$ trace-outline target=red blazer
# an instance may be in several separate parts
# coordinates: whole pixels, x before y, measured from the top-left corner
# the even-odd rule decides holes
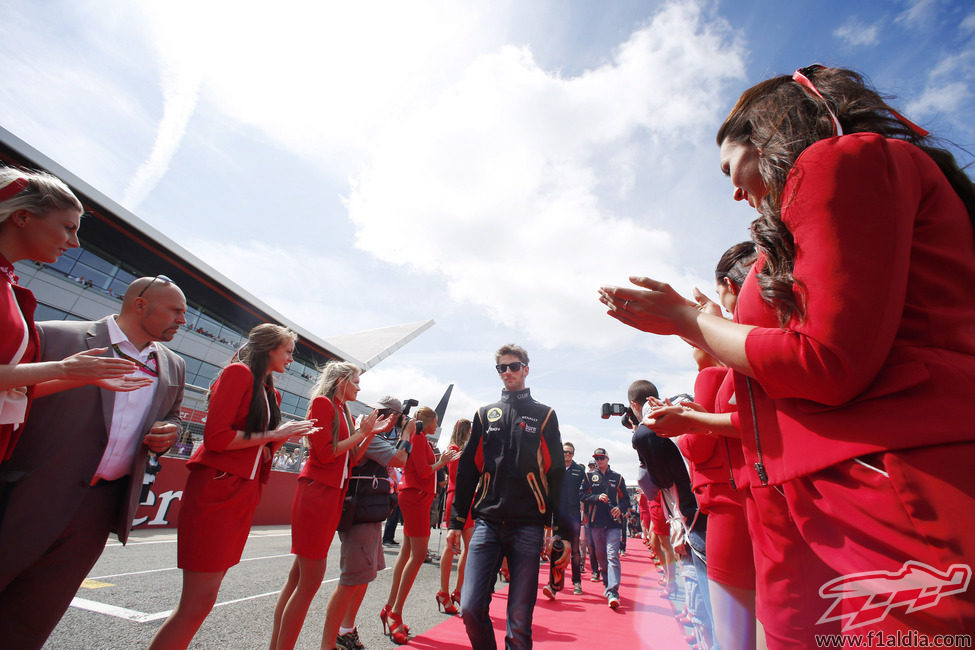
[[[745,282],[736,309],[737,321],[759,326],[746,337],[746,353],[755,375],[750,385],[758,420],[753,420],[746,377],[736,373],[735,385],[747,464],[762,463],[772,485],[809,474],[853,457],[880,451],[975,440],[975,261],[972,225],[965,207],[937,166],[924,152],[909,143],[864,133],[822,140],[805,149],[790,172],[784,188],[782,218],[796,240],[795,277],[804,289],[807,317],[781,330],[772,309],[760,298],[754,272],[764,263],[760,259]]]
[[[701,488],[707,485],[716,485],[727,486],[730,490],[740,486],[744,459],[740,441],[722,436],[716,436],[704,434],[686,434],[677,438],[677,444],[681,452],[691,465],[691,477],[692,487],[699,498],[699,504],[703,508],[706,504],[700,503]],[[695,386],[695,401],[713,413],[726,413],[734,409],[729,403],[734,390],[734,384],[730,369],[725,367],[712,367],[703,369],[698,375]]]
[[[449,499],[456,490],[456,477],[459,464],[459,458],[447,464],[448,474],[448,483],[446,492]],[[447,451],[460,451],[460,448],[454,444],[449,444]]]
[[[332,429],[335,411],[335,406],[327,397],[318,396],[312,402],[308,416],[321,430],[309,437],[311,445],[307,461],[299,475],[332,487],[343,487],[346,483],[349,453],[345,452],[336,456],[332,444]],[[350,437],[349,424],[344,412],[339,411],[339,422],[338,441],[345,440]]]
[[[411,438],[412,449],[405,465],[401,485],[402,489],[414,488],[430,494],[436,494],[436,472],[431,469],[436,460],[432,447],[423,433],[417,433]]]
[[[238,430],[244,430],[252,394],[253,376],[248,366],[242,363],[232,363],[223,369],[211,389],[207,417],[204,429],[204,440],[187,463],[188,467],[203,465],[248,479],[256,479],[260,471],[261,482],[267,482],[273,453],[284,442],[278,442],[235,450],[226,450],[227,445],[234,439]],[[281,395],[275,389],[276,402],[280,405]],[[271,454],[263,453],[267,447]]]
[[[0,364],[9,364],[23,340],[25,322],[27,329],[27,347],[19,363],[37,362],[39,355],[39,342],[33,318],[36,307],[36,301],[31,291],[10,282],[8,273],[13,274],[13,265],[8,262],[4,256],[0,255]],[[0,463],[10,457],[23,429],[23,425],[3,424],[0,428]],[[26,416],[29,412],[34,390],[34,386],[28,386],[27,391],[28,400]]]

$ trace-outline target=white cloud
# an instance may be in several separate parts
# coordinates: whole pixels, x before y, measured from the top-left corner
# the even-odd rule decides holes
[[[623,281],[634,268],[656,277],[683,278],[666,225],[672,221],[668,205],[688,203],[675,192],[689,181],[676,160],[686,160],[695,147],[713,148],[705,126],[716,123],[725,83],[743,76],[742,54],[723,21],[706,22],[697,3],[669,4],[618,48],[610,62],[567,79],[538,66],[527,48],[494,45],[484,17],[452,3],[386,4],[378,22],[374,6],[285,3],[268,13],[263,5],[216,2],[205,6],[158,4],[145,21],[158,50],[165,106],[153,151],[130,184],[126,200],[136,204],[165,172],[193,110],[212,106],[234,120],[255,126],[287,149],[313,161],[331,174],[351,177],[347,208],[357,228],[356,245],[373,256],[445,281],[452,299],[484,310],[499,324],[517,328],[544,345],[606,345],[615,342],[595,295],[600,283]],[[193,7],[192,26],[181,19]],[[390,242],[389,232],[409,233]]]
[[[210,22],[220,17],[203,11],[195,21],[186,21],[187,11],[202,4],[168,0],[164,2],[150,2],[145,5],[147,23],[156,27],[151,32],[156,38],[156,45],[160,60],[160,75],[163,104],[162,118],[158,125],[154,144],[148,158],[140,165],[123,194],[122,204],[134,211],[167,172],[172,158],[178,149],[197,104],[203,77],[202,66],[206,64],[207,27]]]
[[[970,85],[975,76],[975,47],[970,47],[945,56],[936,62],[927,75],[928,81],[921,95],[909,102],[905,109],[909,116],[929,117],[940,114],[952,120],[955,115],[963,114],[963,108],[970,104],[972,95]]]
[[[424,372],[413,366],[399,365],[392,359],[388,366],[386,363],[363,374],[361,381],[361,392],[358,399],[365,403],[375,405],[382,396],[392,395],[401,399],[413,398],[418,400],[420,406],[436,407],[451,382]],[[450,398],[443,422],[440,423],[441,429],[439,448],[446,449],[455,421],[462,418],[469,419],[483,403],[464,392],[462,388],[455,385]]]
[[[923,117],[938,113],[951,114],[970,101],[971,93],[964,82],[959,81],[935,86],[928,86],[920,97],[910,102],[906,108],[906,114]]]
[[[934,13],[937,7],[938,0],[905,0],[906,9],[895,18],[895,22],[900,23],[909,28],[915,28],[924,26],[934,17]]]
[[[867,25],[861,22],[856,16],[850,18],[842,25],[835,30],[832,35],[852,46],[876,45],[879,41],[879,27],[877,24],[871,25]]]
[[[378,143],[364,170],[355,177],[347,208],[358,229],[357,246],[394,264],[408,258],[415,268],[445,277],[453,300],[483,307],[498,323],[523,331],[543,345],[607,346],[619,342],[619,332],[613,332],[594,296],[601,283],[623,281],[635,267],[655,277],[681,278],[670,234],[651,225],[671,220],[666,205],[681,200],[663,186],[650,213],[616,213],[605,204],[627,194],[636,183],[667,183],[667,158],[707,139],[702,125],[715,124],[723,83],[742,74],[741,54],[728,42],[723,24],[705,25],[695,7],[670,5],[620,47],[612,62],[569,79],[541,70],[527,49],[510,47],[477,58],[458,81],[442,91],[429,110],[414,115]],[[411,240],[390,247],[381,234],[407,227]],[[408,244],[423,241],[423,255],[408,255]]]
[[[960,24],[959,27],[961,31],[975,31],[975,11],[964,18]]]

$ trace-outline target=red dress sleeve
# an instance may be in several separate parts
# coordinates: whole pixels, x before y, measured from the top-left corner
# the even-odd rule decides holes
[[[756,378],[771,398],[802,398],[833,406],[846,403],[870,385],[887,358],[901,321],[910,261],[914,218],[923,197],[917,170],[911,157],[893,155],[891,142],[874,134],[858,134],[820,141],[805,150],[790,173],[783,194],[782,218],[794,237],[796,249],[794,275],[806,305],[804,321],[792,321],[786,329],[768,327],[752,329],[746,340],[746,353]]]
[[[204,445],[209,451],[223,452],[236,436],[238,430],[243,429],[249,407],[252,391],[253,375],[245,364],[235,363],[226,367],[219,375],[211,390],[207,418],[204,429]]]
[[[309,418],[315,422],[315,426],[321,429],[310,438],[311,445],[310,452],[316,462],[322,465],[326,465],[333,461],[336,457],[332,442],[333,438],[332,432],[335,410],[335,406],[327,397],[319,396],[314,399],[311,405]],[[343,416],[340,412],[338,439],[343,440],[349,437],[348,427]]]

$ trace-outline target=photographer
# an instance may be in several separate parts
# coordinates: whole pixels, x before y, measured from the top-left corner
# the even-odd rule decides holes
[[[673,441],[659,436],[642,422],[633,432],[632,445],[646,470],[645,478],[640,477],[640,483],[648,499],[652,499],[660,491],[662,505],[669,518],[678,517],[683,525],[683,540],[690,553],[695,580],[688,582],[688,601],[692,619],[710,648],[713,638],[713,630],[706,562],[706,535],[707,516],[699,511],[687,469],[679,449]],[[648,380],[639,380],[632,383],[627,393],[631,411],[639,421],[645,405],[649,402],[656,406],[662,405],[656,387]],[[685,579],[689,567],[685,565]],[[700,594],[700,598],[694,598],[695,592]]]

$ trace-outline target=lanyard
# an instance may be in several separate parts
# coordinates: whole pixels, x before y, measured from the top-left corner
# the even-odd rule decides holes
[[[158,367],[157,355],[155,350],[150,352],[147,359],[147,363],[145,363],[125,353],[119,348],[118,344],[112,344],[112,348],[119,356],[136,364],[138,369],[153,377],[158,377],[158,369],[146,364],[151,363]]]

